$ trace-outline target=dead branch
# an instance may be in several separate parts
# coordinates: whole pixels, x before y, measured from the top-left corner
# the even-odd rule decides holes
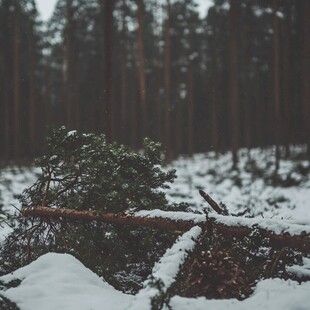
[[[37,207],[23,207],[22,212],[23,216],[28,217],[66,219],[85,221],[99,221],[122,226],[126,225],[140,227],[147,227],[153,229],[184,232],[197,225],[210,232],[215,230],[219,233],[230,237],[243,238],[249,236],[253,228],[235,224],[226,224],[220,223],[218,219],[214,218],[210,218],[206,221],[198,223],[191,220],[178,220],[164,216],[149,217],[120,213],[100,213],[92,211],[81,211],[70,209],[51,208],[42,206]],[[277,234],[269,230],[261,228],[258,228],[261,238],[266,238],[273,247],[278,248],[288,247],[298,249],[305,252],[310,252],[310,234],[291,235],[287,232]]]
[[[171,231],[179,231],[183,232],[188,230],[195,225],[192,221],[179,221],[167,218],[165,219],[157,217],[151,218],[121,213],[100,213],[93,211],[80,211],[72,209],[67,209],[53,208],[42,206],[37,207],[23,207],[22,212],[23,216],[27,217],[50,218],[63,218],[75,220],[88,221],[88,222],[95,221],[105,222],[107,223],[124,226],[125,225],[143,227],[148,227],[154,229],[166,230]]]
[[[221,208],[219,206],[207,193],[202,190],[199,190],[199,194],[203,197],[212,208],[214,210],[219,214],[223,214],[223,212]]]

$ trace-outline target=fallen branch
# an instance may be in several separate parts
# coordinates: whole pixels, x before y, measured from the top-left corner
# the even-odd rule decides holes
[[[223,214],[223,211],[219,206],[207,193],[202,190],[199,190],[199,194],[203,197],[212,208],[215,211],[219,214]]]
[[[154,229],[166,230],[171,231],[181,231],[183,232],[188,230],[194,226],[192,221],[184,221],[180,220],[178,221],[166,218],[166,219],[159,218],[155,217],[153,218],[149,218],[141,216],[137,216],[129,214],[119,213],[100,213],[92,211],[80,211],[72,209],[57,208],[53,208],[42,206],[37,207],[26,207],[22,208],[22,215],[26,217],[51,218],[57,219],[62,218],[85,221],[89,222],[94,221],[99,221],[122,226],[126,225],[133,226],[137,226],[148,227]]]
[[[273,223],[276,221],[268,220],[262,223],[262,220],[255,222],[256,219],[251,219],[234,217],[222,216],[209,217],[207,221],[202,221],[202,215],[197,215],[198,220],[188,220],[172,218],[169,212],[162,211],[158,212],[154,212],[152,216],[148,216],[146,210],[143,216],[133,214],[115,213],[100,213],[92,211],[79,211],[71,209],[59,209],[40,206],[38,207],[23,207],[22,212],[23,216],[27,217],[50,218],[62,218],[85,221],[99,221],[122,226],[126,225],[140,227],[145,227],[164,230],[185,232],[194,226],[198,225],[202,228],[211,231],[215,230],[219,233],[230,237],[243,238],[249,236],[254,227],[258,230],[261,238],[267,238],[270,244],[276,248],[289,247],[301,250],[306,252],[310,252],[310,227],[303,225],[291,224],[299,228],[300,234],[291,234],[284,229],[281,233],[275,233],[272,229],[262,228],[269,223]],[[186,213],[180,212],[183,216]],[[178,212],[173,212],[174,216]],[[152,214],[151,210],[148,214]]]

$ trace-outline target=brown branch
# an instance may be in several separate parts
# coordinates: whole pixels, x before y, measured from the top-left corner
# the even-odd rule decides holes
[[[184,232],[196,225],[200,226],[204,229],[210,231],[216,230],[220,234],[230,237],[243,238],[249,236],[253,228],[234,224],[229,225],[221,223],[215,218],[210,218],[206,221],[198,223],[191,220],[179,220],[159,216],[155,217],[148,217],[118,213],[100,213],[92,211],[79,211],[72,209],[49,208],[49,207],[40,206],[38,207],[23,207],[22,212],[23,216],[27,217],[48,218],[54,218],[58,219],[63,218],[74,220],[89,221],[99,221],[122,226],[126,225],[140,227],[147,227],[153,229]],[[278,248],[288,247],[298,249],[305,252],[310,252],[310,234],[291,235],[287,232],[276,234],[269,230],[258,227],[261,239],[266,238],[273,247]]]
[[[37,207],[23,207],[22,212],[23,216],[27,217],[50,218],[63,218],[75,220],[89,221],[97,221],[104,222],[112,224],[124,226],[125,225],[143,227],[148,227],[154,229],[166,230],[171,231],[186,231],[194,226],[192,221],[178,221],[171,219],[165,219],[157,217],[151,218],[144,217],[140,216],[130,215],[122,213],[100,213],[92,211],[81,211],[70,209],[51,208],[43,206]]]
[[[199,193],[207,202],[213,209],[214,210],[219,214],[223,214],[223,212],[221,208],[219,206],[207,193],[202,190],[199,190]]]

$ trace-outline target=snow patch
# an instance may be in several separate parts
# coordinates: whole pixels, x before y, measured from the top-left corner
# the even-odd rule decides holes
[[[310,282],[299,284],[297,282],[289,280],[287,281],[279,279],[266,279],[258,283],[252,296],[242,301],[234,299],[224,300],[209,300],[202,297],[194,299],[195,298],[187,298],[176,296],[172,298],[170,304],[173,310],[203,310],[207,309],[218,310],[242,310],[255,309],[259,310],[262,309],[301,310],[309,310],[310,305],[309,302]]]
[[[42,256],[29,265],[19,269],[11,274],[0,277],[0,280],[6,283],[16,278],[22,280],[21,284],[17,287],[9,289],[0,293],[5,297],[13,301],[19,306],[21,310],[53,310],[57,309],[68,310],[81,310],[124,309],[131,301],[134,297],[116,290],[93,272],[88,269],[80,262],[71,255],[65,254],[48,253]]]

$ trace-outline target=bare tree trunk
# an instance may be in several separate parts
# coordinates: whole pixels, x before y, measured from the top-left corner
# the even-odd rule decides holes
[[[166,19],[164,29],[164,83],[165,97],[164,120],[164,134],[165,138],[164,140],[167,151],[167,158],[171,157],[171,151],[172,153],[171,145],[171,141],[170,112],[171,108],[170,103],[171,98],[170,94],[171,90],[171,55],[170,46],[171,42],[170,37],[171,10],[170,5],[170,0],[167,0],[166,7]]]
[[[274,108],[275,142],[276,149],[275,160],[275,173],[277,173],[279,169],[280,161],[280,132],[281,132],[280,128],[281,124],[280,119],[280,91],[279,68],[279,29],[277,13],[278,7],[278,0],[273,0],[273,19],[274,41],[273,39],[274,47],[273,51],[274,53],[274,69],[273,67],[274,75]]]
[[[176,104],[175,113],[175,135],[174,133],[175,141],[175,148],[176,154],[183,154],[181,153],[184,152],[183,140],[184,142],[184,128],[183,124],[184,124],[183,118],[184,120],[184,115],[183,100],[180,99],[180,96],[177,96],[177,99],[175,99],[175,106]],[[180,75],[177,75],[174,80],[177,90],[182,81],[180,78]]]
[[[302,82],[302,93],[303,109],[304,123],[305,141],[307,145],[308,156],[310,160],[310,99],[310,20],[309,16],[310,8],[310,2],[308,0],[304,1],[303,18],[303,46],[302,57],[303,61]]]
[[[157,57],[156,78],[156,119],[157,117],[156,126],[156,137],[158,141],[164,141],[163,118],[163,114],[164,115],[163,111],[164,105],[161,91],[163,88],[162,77],[161,56],[160,50],[161,49],[157,48],[157,54],[156,52]],[[158,35],[158,46],[160,46],[159,43],[161,39]]]
[[[137,19],[138,23],[137,36],[137,63],[139,82],[139,94],[140,106],[142,117],[142,124],[141,122],[142,128],[142,135],[147,136],[147,129],[146,127],[147,121],[146,92],[145,68],[144,54],[143,35],[143,0],[138,0]]]
[[[128,85],[127,84],[127,60],[126,37],[127,32],[126,13],[126,9],[125,11],[126,5],[125,0],[123,0],[122,3],[122,19],[121,42],[121,122],[120,127],[121,131],[120,136],[121,140],[123,143],[127,143],[127,111],[126,106],[127,108],[126,101],[128,100],[127,96],[127,92],[126,90]]]
[[[3,129],[4,130],[3,135],[3,143],[2,147],[4,151],[3,154],[5,159],[9,159],[11,154],[11,143],[10,139],[11,125],[11,118],[9,96],[10,90],[8,80],[9,72],[8,68],[7,53],[7,49],[5,49],[3,59],[3,69],[2,73],[3,89],[3,115],[2,119]]]
[[[130,85],[129,89],[130,95],[129,93],[130,103],[130,118],[131,122],[130,127],[131,128],[130,133],[130,143],[133,148],[135,148],[138,146],[137,143],[138,132],[137,123],[138,119],[137,118],[137,102],[135,94],[136,93],[132,90],[135,88],[136,84],[134,83],[136,79],[132,79],[129,81]]]
[[[217,67],[216,63],[218,62],[214,61],[213,68],[213,74],[214,78],[213,80],[213,84],[211,88],[211,119],[212,117],[211,124],[211,138],[213,149],[217,154],[219,151],[220,146],[219,141],[219,128],[218,115],[219,115],[218,111],[218,107],[220,103],[219,97],[218,93],[220,88],[220,77],[219,79],[220,74]]]
[[[73,73],[73,53],[74,49],[73,44],[73,9],[72,5],[74,0],[66,0],[66,18],[65,41],[65,60],[64,58],[65,64],[65,97],[66,103],[65,101],[66,109],[66,124],[71,130],[74,126],[74,120],[75,118],[73,114],[74,113],[73,104],[74,78]]]
[[[284,77],[283,75],[284,81],[284,96],[283,100],[284,106],[284,120],[283,124],[285,128],[283,128],[286,138],[285,145],[286,153],[285,155],[287,159],[290,155],[291,131],[292,131],[290,119],[290,113],[291,91],[291,81],[290,77],[291,73],[291,65],[290,61],[291,55],[290,42],[291,20],[291,12],[290,8],[289,3],[286,3],[286,18],[284,30],[285,36],[284,60]]]
[[[188,149],[188,155],[192,157],[194,150],[193,142],[194,136],[193,121],[194,115],[194,107],[193,88],[193,72],[192,65],[193,64],[189,63],[188,74],[188,141],[187,145]]]
[[[238,57],[237,30],[237,0],[230,0],[231,5],[230,12],[230,19],[231,25],[230,29],[231,33],[230,38],[230,90],[231,114],[231,142],[233,161],[233,169],[237,169],[238,158],[239,136],[239,102],[238,69]]]
[[[36,107],[36,93],[35,88],[36,90],[35,81],[35,51],[34,46],[35,48],[34,35],[34,11],[29,22],[29,37],[28,44],[29,66],[29,121],[28,126],[31,149],[34,150],[36,149],[36,144],[37,138],[36,136],[37,130]],[[35,10],[35,4],[33,0],[32,3],[33,10]]]
[[[44,76],[45,86],[43,95],[44,107],[44,120],[45,126],[50,126],[53,124],[54,120],[53,113],[51,108],[51,104],[50,100],[51,96],[50,90],[51,92],[50,86],[51,88],[50,81],[51,80],[50,73],[50,64],[48,60],[45,64],[44,72]]]
[[[13,70],[14,99],[13,102],[13,126],[14,130],[13,159],[17,159],[21,157],[21,123],[20,125],[21,120],[20,117],[21,113],[20,82],[20,78],[21,80],[20,73],[20,21],[19,6],[17,3],[15,6],[15,14],[14,35]]]
[[[250,66],[251,66],[251,37],[251,33],[252,29],[250,29],[250,25],[247,23],[244,35],[245,35],[245,47],[244,58],[245,56],[244,65],[244,71],[245,73],[243,81],[244,93],[244,136],[242,137],[245,145],[248,149],[248,155],[250,158],[250,151],[252,144],[251,140],[253,135],[252,132],[252,114],[251,103],[252,99],[250,95],[252,91],[252,79],[250,78],[250,74],[248,74],[251,70]],[[251,16],[251,7],[250,3],[247,3],[246,12],[247,15]]]
[[[102,0],[104,3],[104,36],[105,40],[104,45],[105,62],[104,70],[105,68],[104,91],[103,117],[104,125],[104,130],[108,141],[112,141],[113,137],[113,127],[112,102],[112,87],[113,71],[112,66],[113,34],[113,7],[114,3],[110,0]]]

